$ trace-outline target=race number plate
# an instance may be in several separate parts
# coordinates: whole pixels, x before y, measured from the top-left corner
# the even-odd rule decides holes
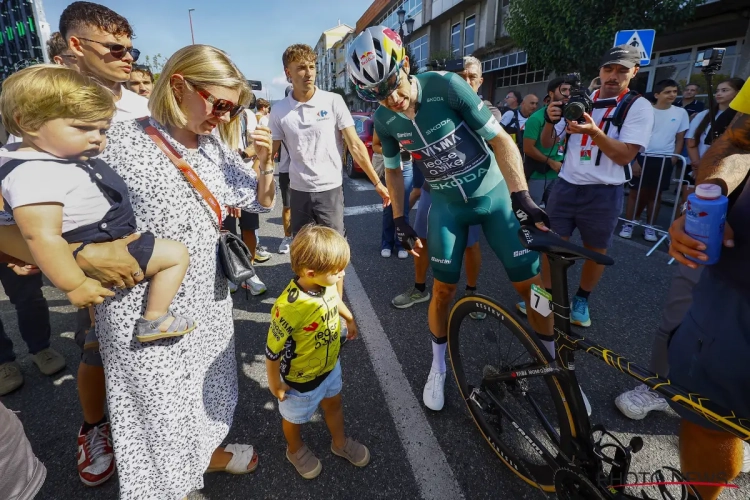
[[[549,316],[552,311],[552,304],[551,300],[552,298],[551,294],[544,289],[532,283],[531,292],[531,308],[540,314],[544,317]]]

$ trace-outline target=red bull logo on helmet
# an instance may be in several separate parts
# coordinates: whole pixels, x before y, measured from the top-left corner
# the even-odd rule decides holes
[[[375,53],[371,51],[365,51],[360,57],[360,64],[363,66],[375,59]]]

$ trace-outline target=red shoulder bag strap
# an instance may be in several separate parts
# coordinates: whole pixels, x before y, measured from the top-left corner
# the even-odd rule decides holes
[[[137,120],[139,124],[154,142],[167,156],[206,202],[216,215],[218,219],[218,225],[221,230],[222,226],[222,214],[220,204],[191,167],[153,125],[150,124],[149,117],[144,117]]]

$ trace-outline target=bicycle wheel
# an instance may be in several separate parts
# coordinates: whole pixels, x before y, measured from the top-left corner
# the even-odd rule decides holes
[[[558,376],[549,375],[515,379],[488,387],[483,381],[485,374],[498,374],[548,364],[550,357],[536,335],[529,333],[518,318],[487,297],[473,295],[460,299],[451,310],[448,328],[448,347],[453,370],[459,390],[479,430],[503,463],[527,483],[546,492],[554,492],[554,475],[559,466],[545,460],[541,447],[548,451],[546,455],[563,464],[569,461],[560,454],[571,457],[572,442],[575,432],[572,414],[563,391],[564,383]],[[468,318],[471,312],[483,312],[487,314],[487,320],[479,321]]]

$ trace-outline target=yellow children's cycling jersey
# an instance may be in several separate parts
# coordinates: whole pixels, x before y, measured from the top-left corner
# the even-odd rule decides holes
[[[338,295],[335,286],[329,286],[316,295],[303,291],[293,279],[275,303],[271,313],[272,317],[267,339],[266,356],[269,360],[275,361],[281,359],[280,372],[287,384],[300,392],[310,391],[318,387],[336,365],[340,348],[340,322],[338,310]]]

